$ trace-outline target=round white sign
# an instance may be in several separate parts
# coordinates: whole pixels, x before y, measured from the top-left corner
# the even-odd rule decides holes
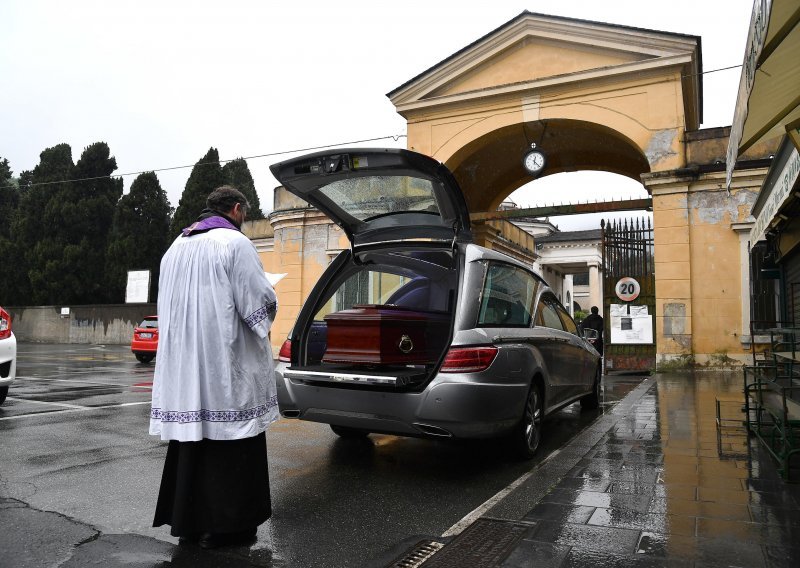
[[[634,278],[628,277],[624,277],[618,281],[615,287],[615,291],[616,295],[620,300],[628,302],[635,300],[640,295],[640,285]]]

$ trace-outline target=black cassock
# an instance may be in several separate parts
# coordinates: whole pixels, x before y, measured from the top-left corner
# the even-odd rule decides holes
[[[180,442],[173,439],[169,442],[155,514],[153,526],[171,525],[171,536],[182,537],[195,536],[204,533],[233,533],[253,529],[268,519],[271,514],[266,438],[263,432],[257,436],[238,440],[205,440],[194,442]]]

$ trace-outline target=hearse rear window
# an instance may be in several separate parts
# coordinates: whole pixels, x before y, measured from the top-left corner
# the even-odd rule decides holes
[[[407,212],[424,212],[439,215],[440,211],[433,192],[433,181],[407,176],[367,176],[336,181],[323,187],[319,191],[349,214],[362,221],[385,215]]]

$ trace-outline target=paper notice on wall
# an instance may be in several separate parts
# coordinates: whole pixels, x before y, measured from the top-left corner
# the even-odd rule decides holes
[[[150,274],[150,270],[144,270],[140,271],[128,271],[128,278],[126,288],[126,292],[125,303],[147,303],[149,300]]]
[[[610,341],[611,344],[653,344],[653,328],[651,315],[641,315],[635,316],[631,315],[617,316],[612,315],[610,325],[611,336]]]
[[[610,315],[612,318],[615,317],[624,316],[628,315],[628,310],[627,312],[628,304],[610,304]]]
[[[636,317],[637,316],[648,316],[648,305],[629,305],[629,315]]]

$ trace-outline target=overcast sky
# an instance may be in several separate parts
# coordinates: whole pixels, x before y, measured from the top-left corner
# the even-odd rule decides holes
[[[274,154],[248,160],[264,211],[271,209],[275,182],[267,166],[292,155],[275,153],[406,134],[405,124],[385,94],[525,11],[702,36],[704,71],[742,64],[753,0],[588,1],[561,0],[557,2],[496,0],[489,2],[439,0],[392,2],[342,1],[170,1],[1,0],[0,9],[0,158],[7,158],[15,175],[38,164],[40,151],[60,143],[70,144],[76,162],[86,145],[105,140],[117,161],[119,174],[195,164],[213,145],[223,159]],[[620,176],[585,172],[545,177],[525,187],[511,197],[522,206],[553,202],[542,195],[558,194],[566,202],[646,195],[640,184]],[[740,68],[704,75],[704,127],[725,126],[732,122]],[[157,173],[173,207],[177,205],[191,168]],[[366,145],[405,147],[405,138],[386,138]],[[576,228],[575,221],[559,219],[560,228]],[[126,193],[135,176],[124,176]]]

